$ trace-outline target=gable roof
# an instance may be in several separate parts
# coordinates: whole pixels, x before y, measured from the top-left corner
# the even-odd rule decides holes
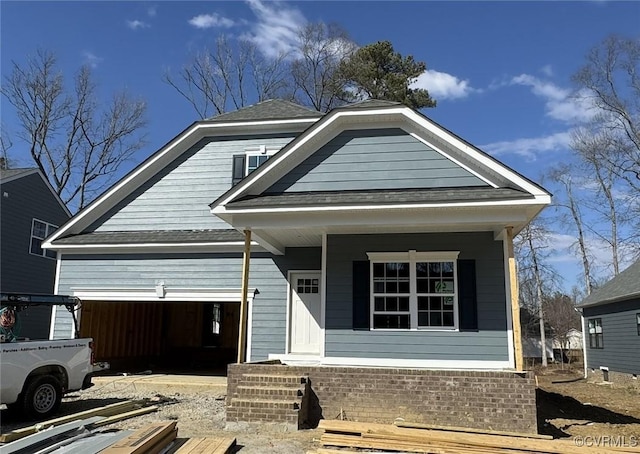
[[[582,307],[595,306],[619,301],[633,298],[640,297],[640,259],[617,276],[609,281],[600,288],[595,290],[577,306]]]
[[[29,176],[37,174],[41,179],[61,207],[70,218],[72,215],[67,206],[53,188],[48,180],[38,168],[21,168],[19,169],[0,169],[0,184],[4,184]]]
[[[369,100],[353,106],[344,106],[332,110],[277,153],[255,171],[209,205],[215,214],[222,215],[231,204],[249,196],[258,196],[317,150],[320,145],[327,142],[338,131],[346,129],[350,126],[357,128],[375,125],[390,127],[401,125],[407,132],[420,140],[425,136],[429,137],[429,145],[445,156],[481,178],[495,188],[508,187],[524,191],[546,205],[550,202],[550,194],[543,188],[439,125],[420,113],[399,103],[375,100]]]
[[[0,183],[6,183],[13,180],[35,173],[39,170],[36,168],[20,168],[18,169],[0,169]]]
[[[208,119],[211,121],[219,122],[232,121],[239,121],[273,119],[313,118],[320,118],[323,114],[319,112],[286,100],[278,99],[269,99],[250,106],[239,109],[231,112],[221,114]]]
[[[232,116],[233,112],[210,119],[194,122],[114,184],[61,227],[42,245],[46,248],[53,248],[59,238],[80,233],[130,194],[203,138],[213,136],[228,136],[252,134],[271,134],[280,132],[299,133],[317,120],[322,114],[286,101],[274,100],[274,102],[263,102],[255,111],[250,107],[245,108],[245,113]]]

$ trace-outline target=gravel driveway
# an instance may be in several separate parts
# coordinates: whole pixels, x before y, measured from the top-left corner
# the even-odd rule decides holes
[[[309,430],[286,432],[281,427],[265,425],[248,427],[245,431],[225,431],[225,412],[224,408],[226,388],[219,386],[206,386],[195,384],[172,385],[161,383],[144,383],[142,377],[140,380],[118,377],[102,378],[94,380],[95,386],[87,390],[71,394],[64,398],[58,416],[64,415],[99,407],[122,400],[155,399],[160,407],[159,411],[113,424],[104,428],[136,429],[154,422],[166,420],[178,420],[178,438],[213,436],[229,436],[236,437],[239,448],[236,452],[243,454],[292,454],[304,453],[315,446],[314,439],[320,438],[321,430]],[[0,428],[3,433],[33,424],[30,422],[22,421],[2,410],[0,414]]]

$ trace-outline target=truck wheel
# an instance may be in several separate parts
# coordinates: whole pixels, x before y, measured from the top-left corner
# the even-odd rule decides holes
[[[21,409],[24,415],[31,419],[44,419],[57,411],[60,405],[62,396],[62,388],[60,383],[55,377],[43,375],[31,378],[26,384],[21,397],[20,404]]]

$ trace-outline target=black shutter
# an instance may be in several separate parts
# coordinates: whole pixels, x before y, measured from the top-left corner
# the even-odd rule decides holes
[[[235,185],[244,178],[245,174],[245,154],[239,155],[233,155],[232,178],[232,185]]]
[[[353,261],[353,281],[352,285],[353,297],[353,330],[370,330],[370,261]]]
[[[461,331],[478,329],[477,299],[476,290],[476,279],[475,260],[458,260],[457,265],[458,276],[459,328]]]

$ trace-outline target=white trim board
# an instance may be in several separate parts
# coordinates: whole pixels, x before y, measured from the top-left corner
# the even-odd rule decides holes
[[[157,288],[91,288],[71,287],[71,295],[77,297],[81,300],[90,301],[114,301],[137,302],[162,302],[173,301],[180,302],[184,301],[195,302],[240,302],[242,295],[241,289],[197,288],[181,288],[163,287],[163,296],[159,296]],[[252,301],[256,294],[256,288],[251,288],[248,292],[248,300]]]
[[[371,358],[349,357],[324,357],[308,355],[278,354],[269,354],[268,360],[279,360],[286,364],[294,365],[298,363],[308,364],[312,363],[323,366],[379,367],[406,368],[446,370],[481,370],[485,371],[494,370],[503,371],[512,369],[509,361],[454,360],[433,360],[411,359]]]

